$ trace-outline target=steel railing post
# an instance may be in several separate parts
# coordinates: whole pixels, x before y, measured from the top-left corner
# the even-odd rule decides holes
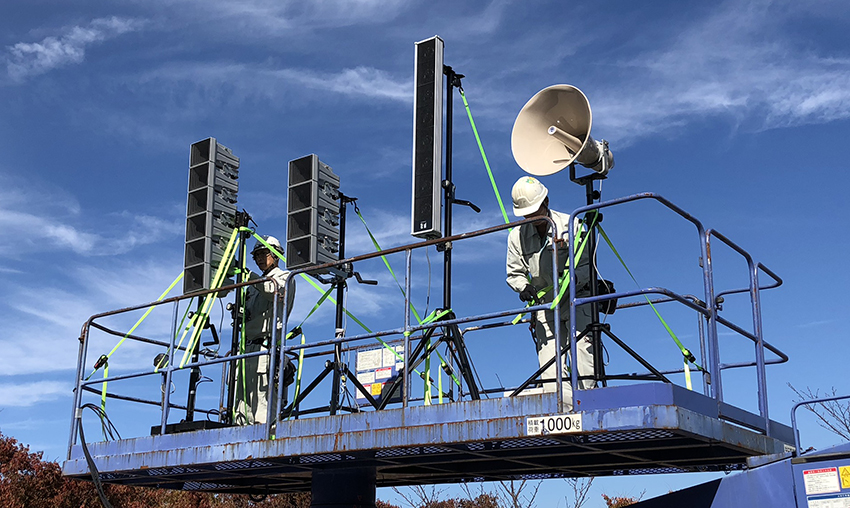
[[[79,340],[80,344],[79,347],[73,401],[72,415],[67,454],[67,459],[70,460],[72,447],[76,443],[78,424],[82,417],[80,408],[82,396],[82,388],[81,384],[83,380],[84,368],[88,338],[90,327],[90,320],[83,326]]]
[[[412,274],[412,250],[407,248],[406,253],[405,284],[404,313],[404,352],[403,401],[403,407],[408,407],[410,395],[411,378],[409,370],[410,353],[410,298],[412,282],[411,280]]]
[[[178,333],[177,328],[177,317],[179,313],[179,299],[174,302],[170,340],[168,355],[168,363],[166,367],[166,371],[165,382],[163,388],[161,424],[160,434],[165,436],[168,418],[170,410],[170,389],[174,367],[174,361],[175,341]]]

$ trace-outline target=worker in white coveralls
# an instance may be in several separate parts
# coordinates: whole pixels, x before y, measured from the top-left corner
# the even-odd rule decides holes
[[[510,231],[508,239],[506,269],[508,285],[518,293],[522,301],[534,303],[550,303],[554,301],[552,259],[552,238],[557,242],[559,279],[568,267],[568,227],[570,215],[548,209],[548,189],[535,178],[526,176],[519,179],[512,188],[513,212],[517,217],[550,217],[557,228],[552,235],[549,221],[527,223]],[[557,309],[534,312],[532,329],[540,368],[555,356],[557,347],[554,330],[556,310],[560,312],[562,345],[566,348],[570,347],[569,330],[569,292],[564,292]],[[593,376],[594,364],[592,353],[592,340],[588,334],[577,342],[578,376]],[[576,265],[577,296],[589,296],[589,256],[585,249]],[[591,321],[590,305],[583,305],[576,308],[576,328],[579,335]],[[545,392],[556,392],[556,361],[541,373]],[[562,360],[564,400],[572,407],[572,394],[566,362]],[[579,379],[578,386],[583,389],[595,388],[595,379]],[[578,219],[573,220],[577,239],[581,231]],[[565,359],[571,358],[567,352]]]
[[[274,332],[272,322],[274,311],[274,305],[278,303],[277,329],[282,329],[283,300],[285,296],[286,302],[287,318],[292,309],[295,293],[295,284],[293,280],[287,289],[286,282],[291,273],[278,267],[279,259],[268,247],[258,240],[250,253],[263,276],[251,272],[248,280],[256,280],[262,277],[268,277],[274,280],[277,285],[270,280],[263,283],[247,286],[245,299],[244,350],[240,349],[241,353],[248,353],[269,350]],[[236,423],[244,425],[266,423],[270,379],[274,377],[269,372],[269,355],[261,355],[238,361],[236,367]],[[264,242],[283,255],[283,249],[278,239],[272,236],[263,236]]]

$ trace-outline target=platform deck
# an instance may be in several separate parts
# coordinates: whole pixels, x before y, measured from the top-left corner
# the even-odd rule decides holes
[[[310,490],[312,470],[364,466],[377,468],[377,486],[383,486],[514,479],[617,475],[742,469],[748,457],[783,452],[792,440],[791,428],[771,421],[771,437],[726,420],[746,423],[760,420],[754,415],[674,385],[659,382],[581,391],[576,405],[581,417],[581,432],[528,435],[527,417],[558,415],[556,395],[544,394],[460,402],[285,421],[276,426],[276,439],[268,439],[262,425],[205,430],[88,444],[104,482],[176,489],[221,492],[281,493]],[[78,444],[62,467],[66,476],[85,478],[89,467]]]

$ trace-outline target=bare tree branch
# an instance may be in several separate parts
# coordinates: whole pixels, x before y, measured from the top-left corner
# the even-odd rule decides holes
[[[417,508],[434,505],[438,502],[438,498],[442,495],[445,489],[437,489],[435,485],[413,485],[405,488],[407,493],[396,487],[392,487],[393,491],[397,493],[408,504],[410,508]]]
[[[533,484],[529,484],[527,479],[520,480],[500,481],[499,485],[502,492],[499,497],[508,508],[532,508],[535,506],[534,502],[543,481],[538,481]]]
[[[572,491],[572,502],[568,496],[565,496],[566,508],[580,508],[587,502],[590,489],[594,479],[593,477],[588,477],[586,478],[568,478],[564,479]]]
[[[844,400],[842,401],[830,401],[817,403],[803,406],[817,417],[818,423],[821,427],[832,432],[845,440],[850,441],[850,402]],[[834,387],[826,391],[822,394],[817,390],[812,391],[810,387],[800,390],[788,383],[788,385],[800,399],[797,402],[813,399],[836,396],[840,395]]]

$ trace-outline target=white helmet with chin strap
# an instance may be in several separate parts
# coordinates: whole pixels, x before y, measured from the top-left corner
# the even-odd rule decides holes
[[[276,237],[263,235],[262,237],[264,241],[278,252],[282,254],[285,253],[279,241]],[[264,249],[268,250],[268,247],[258,240],[257,240],[251,252],[252,255],[257,252]]]
[[[512,189],[513,213],[520,218],[531,214],[538,210],[548,194],[548,190],[540,181],[533,177],[527,176],[517,180]]]

